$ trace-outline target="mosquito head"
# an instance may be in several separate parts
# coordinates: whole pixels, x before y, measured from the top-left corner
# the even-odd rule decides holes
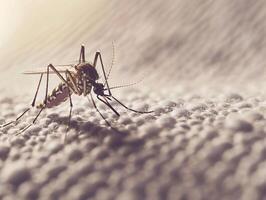
[[[80,78],[82,79],[91,80],[89,81],[94,82],[99,79],[99,76],[95,68],[96,67],[94,67],[89,63],[80,63],[80,64],[76,66],[77,73]]]
[[[93,90],[96,95],[104,96],[104,84],[100,83],[94,83],[93,86]]]

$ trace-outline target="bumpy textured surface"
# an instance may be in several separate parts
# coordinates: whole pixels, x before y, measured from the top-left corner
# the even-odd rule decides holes
[[[85,199],[89,198],[98,199],[261,199],[265,194],[265,155],[266,151],[265,134],[266,122],[265,117],[266,107],[265,100],[259,97],[247,98],[234,94],[209,99],[198,96],[189,96],[173,101],[167,101],[162,98],[152,96],[143,96],[131,91],[126,98],[122,98],[123,102],[129,102],[132,107],[145,110],[149,105],[142,103],[149,101],[156,113],[145,115],[130,113],[119,107],[121,116],[118,120],[110,111],[100,106],[103,113],[118,130],[114,131],[106,127],[103,121],[88,102],[76,99],[80,104],[75,107],[71,128],[64,143],[67,120],[67,110],[60,108],[54,110],[53,114],[48,112],[43,114],[38,124],[19,136],[14,136],[19,129],[31,122],[33,117],[29,117],[14,128],[10,127],[1,130],[0,140],[1,198],[8,197],[12,199],[37,199]],[[1,99],[1,110],[9,110],[11,106],[9,99]],[[9,118],[14,116],[11,112],[1,112],[1,116]],[[25,108],[16,105],[15,109],[17,113]]]
[[[112,52],[111,44],[114,39],[116,48],[115,65],[109,81],[112,86],[129,83],[145,77],[144,81],[134,87],[113,91],[114,95],[130,107],[140,110],[154,109],[155,113],[139,115],[126,110],[117,104],[113,103],[122,116],[118,119],[113,112],[97,102],[98,107],[116,130],[108,128],[105,123],[86,98],[78,97],[73,98],[74,107],[70,130],[67,132],[68,115],[69,107],[67,102],[57,108],[44,111],[35,125],[21,135],[16,135],[21,129],[31,123],[38,111],[34,109],[15,125],[0,129],[0,199],[100,199],[130,199],[210,200],[225,199],[262,200],[266,198],[266,99],[264,91],[266,46],[265,41],[266,2],[262,0],[188,0],[143,0],[137,3],[131,0],[99,1],[78,0],[73,2],[47,0],[14,4],[11,13],[17,23],[10,20],[10,31],[0,45],[1,75],[1,81],[0,112],[0,124],[13,119],[27,108],[34,93],[37,78],[21,76],[17,73],[33,67],[46,66],[50,63],[57,64],[64,64],[77,59],[81,42],[87,47],[87,60],[92,60],[94,51],[102,49],[107,70],[111,64]],[[50,90],[56,85],[56,81],[50,83]],[[42,95],[37,99],[42,100]],[[0,37],[4,37],[2,31]]]

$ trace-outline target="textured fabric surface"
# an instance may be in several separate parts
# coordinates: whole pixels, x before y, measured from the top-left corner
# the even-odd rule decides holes
[[[102,109],[110,121],[119,131],[114,131],[106,128],[104,122],[86,101],[76,106],[70,130],[64,143],[67,120],[66,111],[60,108],[51,113],[44,113],[37,125],[19,136],[15,136],[18,130],[29,123],[33,117],[29,117],[14,128],[6,128],[2,130],[0,148],[1,168],[1,198],[8,197],[12,199],[35,199],[39,197],[43,199],[185,199],[262,199],[265,195],[265,135],[266,121],[264,117],[266,109],[265,101],[260,98],[244,98],[237,94],[233,94],[219,98],[208,99],[198,96],[188,96],[173,102],[158,98],[140,95],[131,91],[123,101],[132,103],[132,107],[139,108],[148,106],[142,102],[150,101],[156,113],[149,115],[132,114],[120,108],[121,117],[117,119],[109,110]],[[17,102],[11,105],[7,99],[2,99],[1,104],[1,110],[9,108]],[[15,112],[19,112],[23,107],[16,106]],[[11,117],[10,112],[3,115]]]
[[[15,135],[23,128],[32,122],[39,110],[33,109],[16,124],[0,129],[0,199],[174,199],[192,200],[219,199],[266,199],[266,193],[266,131],[266,104],[264,80],[266,2],[261,0],[214,0],[175,0],[133,1],[127,0],[103,1],[92,1],[78,0],[74,2],[58,1],[29,1],[8,3],[0,9],[4,19],[9,19],[8,23],[1,20],[0,49],[1,71],[0,124],[13,120],[29,106],[37,86],[38,77],[20,75],[21,72],[34,68],[45,67],[50,63],[57,64],[76,63],[81,43],[86,44],[86,59],[91,61],[97,49],[101,50],[107,71],[112,61],[112,40],[115,45],[115,62],[110,78],[110,85],[114,86],[144,80],[133,87],[113,90],[113,94],[129,107],[139,110],[155,110],[150,114],[138,114],[128,111],[116,103],[112,103],[121,115],[118,119],[114,113],[99,102],[96,102],[103,114],[116,130],[109,129],[86,97],[73,97],[74,107],[70,130],[67,132],[69,106],[68,101],[54,109],[44,110],[37,122],[30,129],[19,135]],[[55,88],[59,81],[54,76],[50,83],[49,89]],[[45,86],[43,83],[38,102],[42,101]],[[6,12],[11,8],[14,12]]]

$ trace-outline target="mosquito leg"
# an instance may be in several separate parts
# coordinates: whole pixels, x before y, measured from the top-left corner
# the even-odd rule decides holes
[[[109,127],[113,127],[111,125],[102,114],[97,107],[95,102],[93,98],[91,93],[90,92],[91,99],[95,109],[96,109],[96,110],[104,120]]]
[[[66,70],[66,79],[69,79],[71,83],[72,84],[76,94],[80,95],[81,93],[81,91],[80,91],[76,82],[74,78],[69,70]]]
[[[47,67],[47,79],[46,86],[45,101],[45,105],[47,102],[48,92],[49,74],[49,69],[51,68],[57,75],[67,86],[69,91],[70,105],[70,110],[68,122],[68,128],[70,127],[70,123],[72,112],[72,108],[73,106],[71,96],[71,92],[76,93],[74,94],[78,94],[80,93],[75,82],[73,77],[69,71],[67,69],[65,73],[66,75],[66,79],[62,76],[56,68],[51,64],[50,63]],[[70,79],[71,84],[67,81],[69,77],[69,81]]]
[[[68,129],[70,128],[70,124],[71,120],[72,112],[73,105],[71,96],[71,92],[68,86],[69,93],[70,107],[68,122]],[[75,85],[73,77],[72,77],[70,72],[68,71],[66,71],[66,79],[70,79],[72,83],[72,85],[73,83],[75,88],[77,86]]]
[[[155,111],[138,111],[130,108],[125,105],[117,99],[115,97],[111,96],[111,98],[112,98],[122,106],[128,110],[138,113],[144,114],[147,113],[151,113]]]
[[[30,124],[21,130],[17,135],[20,134],[25,131],[34,124],[41,113],[45,107],[47,103],[48,96],[49,80],[49,69],[51,68],[59,77],[60,78],[69,85],[67,82],[62,76],[56,69],[52,64],[49,64],[47,67],[47,75],[46,84],[45,95],[44,106],[42,107],[37,115],[31,124]],[[35,95],[35,97],[33,101],[33,106],[35,103],[35,99],[37,95]],[[37,91],[39,90],[40,82],[39,83]],[[42,75],[40,80],[41,82],[42,77]]]
[[[80,90],[79,90],[74,78],[71,73],[67,70],[66,71],[66,77],[67,81],[69,79],[74,88],[76,92],[74,93],[78,94],[81,94]],[[69,89],[68,87],[69,91],[70,107],[69,119],[68,128],[70,127],[70,122],[72,114],[73,105],[70,91],[70,87]]]
[[[103,98],[102,100],[98,94],[97,97],[97,98],[106,105],[118,116],[120,116],[120,114],[113,108],[109,102],[103,100]]]
[[[31,105],[32,105],[33,108],[35,105],[36,100],[38,92],[39,92],[40,85],[42,80],[43,74],[44,73],[42,73],[39,81],[35,95]]]
[[[76,90],[72,87],[71,83],[70,85],[69,83],[60,73],[52,64],[49,64],[47,67],[47,76],[49,72],[49,69],[52,69],[56,74],[69,88],[73,93],[77,93],[77,91],[74,91]],[[48,87],[47,89],[47,94],[48,92]],[[49,78],[46,79],[49,80]]]
[[[56,69],[52,64],[49,64],[47,67],[47,77],[46,84],[45,95],[45,99],[44,103],[45,105],[41,108],[39,112],[31,124],[30,124],[21,130],[18,134],[20,134],[25,131],[34,124],[45,107],[45,106],[47,102],[48,96],[49,80],[49,69],[51,68],[59,77],[60,78],[68,85],[68,87],[72,89],[73,90],[74,90],[62,76]],[[38,90],[39,90],[40,83],[42,78],[42,75],[41,78],[39,82],[38,88],[34,99],[32,105],[35,105],[35,102]]]
[[[46,84],[45,95],[44,106],[42,107],[37,115],[31,124],[30,124],[24,128],[18,133],[15,135],[18,135],[22,133],[32,126],[34,124],[41,113],[46,106],[48,97],[48,93],[49,79],[49,68],[54,66],[51,65],[51,64],[47,66],[47,75]]]
[[[7,126],[11,124],[16,122],[26,114],[30,109],[29,107],[28,109],[27,109],[13,121],[12,121],[0,126],[0,128],[6,127]],[[32,102],[31,106],[34,107],[35,105],[36,100],[38,92],[39,92],[40,85],[42,80],[43,74],[41,74],[38,84],[37,89],[35,93],[35,95]]]
[[[83,81],[83,93],[85,97],[87,94],[87,86],[85,78]]]
[[[30,108],[27,109],[19,116],[14,120],[0,126],[0,128],[3,128],[7,126],[16,122],[30,110]]]
[[[70,106],[69,116],[68,125],[68,130],[70,127],[70,125],[72,113],[73,106],[72,99],[70,94],[69,92]]]
[[[85,48],[83,44],[81,47],[81,48],[79,60],[79,63],[84,63],[85,61]]]
[[[18,133],[15,135],[18,135],[22,133],[32,126],[36,121],[45,107],[44,107],[42,108],[41,108],[39,112],[31,124],[30,124],[24,128]]]
[[[68,120],[68,127],[64,137],[64,143],[66,143],[67,139],[67,133],[70,128],[71,118],[72,114],[72,110],[73,106],[71,95],[70,90],[68,87],[69,92],[70,108]]]
[[[102,69],[104,76],[105,81],[104,85],[106,84],[108,91],[108,92],[111,97],[112,95],[108,82],[106,74],[103,63],[102,57],[100,52],[98,52],[100,51],[96,52],[93,64],[94,67],[96,67],[98,59],[99,57],[101,64]]]

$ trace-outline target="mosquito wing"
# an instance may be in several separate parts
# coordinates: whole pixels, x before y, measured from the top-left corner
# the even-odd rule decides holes
[[[75,70],[74,65],[55,65],[54,67],[56,68],[59,73],[65,73],[66,71],[67,70],[71,72],[74,72]],[[47,74],[47,68],[37,68],[35,69],[23,72],[23,74],[30,75],[46,74]],[[55,72],[50,70],[49,69],[49,74],[55,74]]]

